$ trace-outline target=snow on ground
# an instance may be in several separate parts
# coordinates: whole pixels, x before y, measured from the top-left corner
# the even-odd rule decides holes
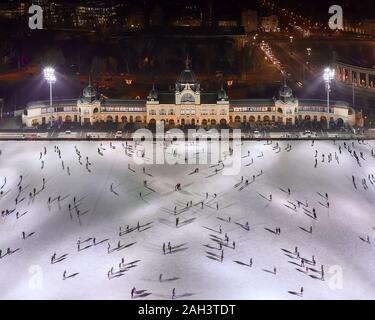
[[[0,142],[0,190],[0,251],[0,299],[130,299],[131,288],[136,287],[136,299],[170,299],[174,287],[178,299],[375,299],[375,293],[375,195],[375,159],[371,154],[373,142],[346,142],[320,141],[293,141],[273,142],[244,142],[242,146],[242,166],[239,175],[222,176],[222,164],[190,165],[138,165],[133,162],[142,155],[142,147],[134,148],[134,143],[109,142],[81,142]],[[176,143],[165,152],[181,160],[184,143]],[[152,151],[148,144],[144,158],[150,160]],[[347,149],[355,150],[360,159],[359,164]],[[163,242],[167,246],[170,241],[172,248],[163,254]],[[207,148],[199,145],[199,153],[207,152]],[[181,191],[174,190],[176,183],[181,183]],[[281,228],[280,236],[275,234],[275,228]],[[61,149],[61,160],[55,147]],[[351,180],[354,174],[357,190]],[[223,250],[223,262],[221,258],[220,242]],[[219,153],[212,145],[212,154]],[[81,155],[80,165],[76,147]],[[315,149],[318,154],[315,168]],[[320,273],[323,264],[324,280]],[[91,164],[86,167],[86,156]],[[180,224],[176,228],[176,216]],[[251,229],[246,230],[246,221]],[[332,161],[327,160],[331,152]]]

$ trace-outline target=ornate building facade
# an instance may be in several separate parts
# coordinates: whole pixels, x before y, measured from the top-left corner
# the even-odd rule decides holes
[[[334,65],[336,72],[336,80],[340,83],[349,86],[354,86],[357,88],[373,93],[375,89],[375,70],[373,66],[364,66],[351,64],[339,61],[336,61]]]
[[[331,101],[329,111],[324,100],[298,100],[294,95],[291,89],[285,83],[273,99],[250,99],[230,100],[223,87],[217,92],[210,93],[201,90],[200,84],[192,70],[188,66],[182,71],[173,91],[167,92],[160,92],[153,86],[145,100],[137,99],[129,100],[106,99],[99,95],[96,89],[90,84],[83,90],[82,95],[78,100],[55,100],[51,109],[48,101],[30,102],[24,111],[22,119],[24,126],[31,127],[49,123],[52,117],[52,122],[65,123],[75,122],[84,125],[94,125],[95,123],[108,122],[123,124],[133,123],[140,127],[154,124],[160,120],[170,127],[189,125],[204,127],[229,126],[233,128],[237,128],[245,124],[251,127],[257,125],[272,125],[276,124],[293,125],[308,121],[323,123],[323,128],[335,124],[338,128],[347,125],[355,125],[359,123],[357,113],[345,102]]]

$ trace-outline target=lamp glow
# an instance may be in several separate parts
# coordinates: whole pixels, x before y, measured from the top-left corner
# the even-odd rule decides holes
[[[53,115],[53,111],[52,96],[52,84],[56,83],[55,69],[51,67],[47,67],[43,69],[44,73],[44,77],[47,82],[48,82],[50,89],[50,108],[52,115],[51,113],[50,120],[50,124],[52,128]]]

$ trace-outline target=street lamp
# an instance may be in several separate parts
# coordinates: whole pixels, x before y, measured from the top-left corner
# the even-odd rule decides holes
[[[289,37],[290,41],[290,50],[292,56],[293,54],[293,41],[294,37],[292,36]]]
[[[308,58],[307,63],[308,65],[310,63],[311,51],[313,49],[310,48],[305,49],[307,50],[307,54]]]
[[[329,100],[331,88],[331,82],[334,78],[335,74],[335,70],[328,67],[324,69],[324,80],[326,84],[327,98],[327,111],[329,114],[330,110]]]
[[[53,85],[56,81],[55,70],[51,67],[46,67],[44,70],[44,75],[45,79],[48,83],[50,88],[50,107],[51,113],[53,113],[52,98],[52,83]],[[52,119],[53,115],[51,115],[50,120],[50,124],[52,127]]]
[[[3,113],[4,99],[1,98],[0,101],[1,106],[0,109],[0,122],[3,118]]]

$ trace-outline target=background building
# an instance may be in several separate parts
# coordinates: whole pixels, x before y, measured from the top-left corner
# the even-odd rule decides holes
[[[272,15],[270,16],[266,16],[261,18],[261,29],[266,32],[276,32],[278,31],[279,23],[277,15]]]
[[[258,16],[257,11],[251,10],[246,10],[241,12],[241,25],[244,29],[246,33],[257,31],[258,27]]]

